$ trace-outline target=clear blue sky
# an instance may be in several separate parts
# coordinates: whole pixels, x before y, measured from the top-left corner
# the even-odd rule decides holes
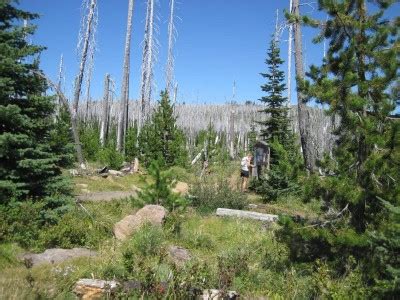
[[[287,9],[289,1],[245,0],[177,0],[177,16],[181,19],[176,22],[178,34],[175,46],[175,76],[179,86],[178,101],[189,103],[223,103],[232,99],[232,84],[236,80],[236,101],[258,100],[263,94],[259,87],[264,82],[259,73],[267,70],[264,62],[271,35],[274,30],[276,8],[279,9],[280,20],[283,21],[283,9]],[[20,6],[24,9],[41,14],[41,18],[34,23],[38,25],[38,30],[32,39],[33,43],[48,47],[41,57],[41,69],[56,81],[60,56],[64,55],[66,74],[66,94],[71,95],[73,80],[77,73],[79,64],[76,51],[81,14],[81,0],[20,0]],[[95,56],[95,65],[91,91],[93,98],[100,98],[103,90],[102,86],[105,73],[110,73],[117,83],[117,95],[119,96],[120,84],[122,76],[123,50],[126,28],[128,0],[98,0],[99,20],[97,35],[98,50]],[[130,99],[137,99],[140,80],[141,44],[143,40],[146,0],[135,0],[131,58]],[[157,0],[159,52],[155,70],[155,79],[157,87],[157,98],[160,90],[164,88],[165,67],[167,47],[167,24],[169,5],[169,0]],[[320,63],[323,52],[323,45],[313,45],[311,41],[316,32],[311,29],[303,29],[304,41],[305,64]],[[287,57],[287,32],[284,32],[281,44],[281,54],[285,61]],[[311,12],[310,8],[305,6],[302,13],[310,13],[315,17],[324,17],[317,11]],[[397,3],[392,9],[391,15],[400,7]]]

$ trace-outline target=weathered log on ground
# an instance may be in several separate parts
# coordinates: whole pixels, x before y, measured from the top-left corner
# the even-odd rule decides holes
[[[215,289],[211,289],[209,290],[204,290],[203,293],[198,299],[209,300],[216,300],[227,299],[231,300],[239,298],[239,294],[235,291],[226,291],[226,292],[219,290]]]
[[[266,214],[250,211],[245,211],[237,210],[222,208],[218,208],[216,212],[217,217],[218,216],[224,216],[240,218],[252,219],[257,220],[271,222],[275,222],[279,219],[277,215]]]
[[[120,282],[113,280],[109,281],[98,279],[80,279],[76,282],[73,292],[82,299],[90,300],[107,298],[107,299],[111,296],[112,298],[116,296],[115,294],[118,288],[122,288],[123,293],[124,292],[130,293],[135,290],[139,291],[141,289],[142,283],[138,281],[131,281]],[[225,299],[237,299],[240,295],[235,291],[224,291],[216,289],[206,289],[194,299],[212,300]],[[168,289],[168,282],[161,282],[158,286],[158,290],[165,293]]]
[[[95,279],[80,279],[76,284],[74,289],[74,293],[82,299],[101,299],[105,295],[109,295],[113,294],[116,290],[119,284],[118,282],[114,280],[110,281]]]

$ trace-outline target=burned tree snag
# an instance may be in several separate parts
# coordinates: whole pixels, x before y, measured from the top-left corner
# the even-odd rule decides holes
[[[96,18],[97,0],[91,0],[89,5],[87,17],[86,18],[86,22],[83,22],[84,29],[84,34],[82,42],[82,46],[81,59],[80,63],[79,72],[76,78],[75,83],[74,99],[71,117],[71,122],[73,123],[73,127],[77,128],[77,122],[78,108],[79,102],[85,70],[86,63],[88,59],[89,50],[92,46],[93,40],[94,27],[96,24]],[[84,159],[78,131],[76,129],[73,133],[74,141],[77,154],[78,161],[81,168],[85,168]],[[81,43],[81,41],[79,41],[79,46]]]
[[[101,120],[100,137],[100,142],[102,147],[106,146],[105,145],[105,142],[108,130],[109,112],[109,102],[110,82],[110,75],[106,73],[104,84],[104,90],[103,103]]]
[[[132,24],[134,4],[134,0],[129,0],[128,12],[127,29],[126,35],[125,44],[123,71],[123,75],[121,93],[121,97],[119,115],[118,121],[117,138],[117,150],[122,152],[124,151],[126,130],[127,126],[128,118],[128,112],[129,90],[130,61],[131,36],[132,34]]]
[[[297,92],[298,114],[299,130],[303,156],[306,168],[310,172],[314,172],[316,168],[316,159],[315,155],[314,146],[312,142],[312,138],[311,133],[309,129],[309,118],[306,104],[304,103],[305,98],[302,92],[298,88]],[[299,0],[293,0],[293,12],[295,19],[293,26],[294,31],[295,53],[295,60],[296,80],[300,81],[304,80],[304,67],[303,63],[302,40],[301,28],[300,19]]]

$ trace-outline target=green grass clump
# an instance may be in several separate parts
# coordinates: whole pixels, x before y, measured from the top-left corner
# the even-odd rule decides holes
[[[246,194],[244,194],[237,190],[232,188],[228,180],[224,179],[220,179],[216,182],[209,180],[204,181],[200,181],[193,185],[190,191],[190,195],[192,196],[192,205],[199,211],[203,213],[208,213],[220,208],[243,209],[247,206],[248,203]]]

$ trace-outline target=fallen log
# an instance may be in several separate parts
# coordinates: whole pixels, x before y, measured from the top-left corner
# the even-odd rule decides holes
[[[235,210],[231,209],[222,208],[218,208],[216,212],[217,217],[218,216],[224,216],[240,218],[254,219],[257,220],[271,222],[275,222],[279,219],[277,215],[266,214],[250,211]]]
[[[117,289],[119,284],[116,280],[109,281],[97,279],[80,279],[75,285],[74,289],[74,293],[82,299],[101,299],[104,295],[108,295],[113,294]]]

